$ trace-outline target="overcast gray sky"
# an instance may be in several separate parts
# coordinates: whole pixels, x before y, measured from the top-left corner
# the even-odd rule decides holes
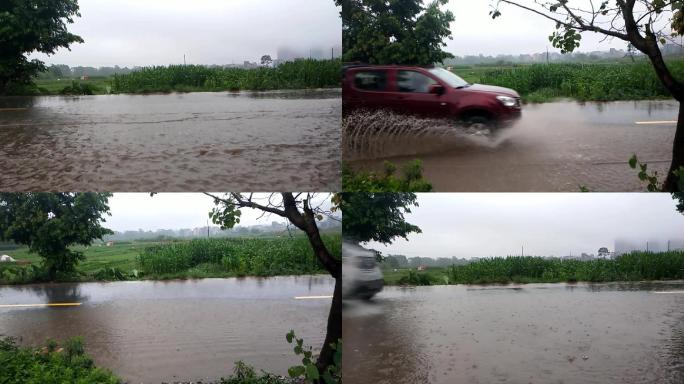
[[[35,55],[50,64],[66,64],[72,66],[139,66],[177,64],[183,62],[183,54],[187,54],[188,63],[199,64],[222,64],[241,63],[246,60],[256,61],[266,53],[275,58],[278,47],[306,50],[313,47],[319,47],[329,52],[330,48],[341,46],[341,21],[338,10],[332,0],[189,0],[120,0],[116,1],[94,0],[79,0],[82,15],[68,29],[84,38],[85,43],[72,46],[72,52],[63,49],[53,56]]]
[[[202,227],[207,225],[208,214],[214,206],[213,200],[209,197],[200,193],[166,193],[158,194],[152,197],[147,193],[116,193],[109,201],[110,209],[112,216],[106,218],[105,227],[116,231],[137,230],[177,229]],[[268,225],[273,221],[286,222],[286,220],[276,215],[271,214],[258,219],[262,212],[257,210],[243,208],[240,226],[248,226],[257,224]],[[330,207],[328,194],[316,195],[317,201],[323,202],[326,209]],[[256,199],[264,199],[271,194],[255,194]]]
[[[509,193],[453,194],[436,193],[418,195],[419,207],[413,208],[411,214],[406,215],[407,221],[420,227],[424,233],[410,235],[408,242],[400,238],[387,248],[374,242],[367,245],[384,253],[437,258],[455,256],[460,258],[519,255],[524,245],[526,255],[555,256],[577,255],[582,252],[595,255],[598,249],[604,246],[612,250],[615,239],[626,239],[639,242],[684,239],[684,216],[675,210],[676,203],[669,194],[623,193],[590,194],[576,193]]]
[[[533,53],[546,51],[547,45],[551,52],[560,52],[549,44],[548,36],[555,30],[555,23],[542,17],[506,4],[499,7],[503,15],[493,21],[489,15],[493,0],[450,0],[448,5],[443,9],[449,9],[454,13],[455,21],[450,25],[454,40],[448,42],[446,50],[458,56],[483,54],[487,55]],[[616,39],[599,42],[605,36],[593,33],[583,33],[579,51],[609,50],[611,48],[626,49],[626,43],[621,40]],[[589,3],[585,0],[572,0],[576,4]],[[530,0],[521,0],[522,4],[535,4]]]

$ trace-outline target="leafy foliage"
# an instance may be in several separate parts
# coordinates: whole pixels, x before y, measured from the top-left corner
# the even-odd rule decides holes
[[[444,40],[451,37],[450,24],[455,19],[451,11],[442,11],[441,6],[447,4],[448,0],[434,0],[423,6],[423,0],[384,1],[376,0],[336,0],[336,4],[342,7],[343,35],[343,57],[345,61],[358,61],[373,64],[400,64],[427,65],[440,62],[454,56],[442,49],[445,45]]]
[[[673,198],[674,199],[678,201],[677,208],[677,209],[680,213],[684,214],[684,192],[676,192],[672,194]]]
[[[635,153],[629,160],[629,166],[633,169],[639,169],[638,178],[643,182],[647,182],[647,190],[650,192],[658,192],[661,188],[660,183],[658,180],[657,170],[650,174],[648,172],[648,165],[644,163],[639,162]]]
[[[69,246],[77,244],[88,245],[95,239],[99,239],[113,232],[101,226],[105,214],[109,214],[108,200],[111,194],[107,193],[0,193],[0,240],[6,241],[10,240],[16,243],[27,245],[31,251],[39,254],[43,260],[43,265],[51,279],[59,273],[73,273],[78,262],[84,259],[83,253],[69,249]]]
[[[397,169],[396,165],[386,161],[384,164],[384,170],[383,174],[379,175],[373,172],[355,172],[349,167],[345,165],[343,169],[342,182],[342,187],[344,191],[349,192],[428,192],[432,191],[432,184],[423,178],[422,171],[422,163],[418,158],[402,166],[402,177],[395,176]]]
[[[294,345],[294,350],[295,354],[302,357],[302,365],[293,366],[288,369],[288,373],[291,378],[304,378],[307,383],[318,382],[325,384],[336,384],[341,383],[342,340],[340,339],[330,347],[335,351],[333,357],[333,364],[327,366],[324,372],[320,372],[313,359],[312,347],[304,346],[304,340],[296,337],[294,330],[291,330],[286,336],[287,342]]]
[[[319,60],[307,59],[283,63],[274,68],[268,67],[263,67],[252,69],[211,67],[195,65],[174,65],[166,67],[146,67],[127,74],[115,74],[112,84],[112,93],[134,93],[157,92],[186,91],[216,91],[229,90],[233,91],[246,90],[260,91],[286,89],[329,88],[340,86],[340,77],[341,63],[339,59],[329,60]]]
[[[74,17],[80,16],[77,0],[55,0],[51,1],[33,0],[3,0],[0,5],[0,94],[4,94],[14,87],[19,87],[31,84],[33,79],[38,73],[46,70],[44,63],[38,59],[30,60],[26,57],[31,53],[36,52],[52,54],[62,47],[67,48],[74,43],[83,43],[82,38],[67,31],[67,24],[73,23]]]
[[[0,372],[0,383],[26,383],[59,384],[67,383],[80,384],[117,384],[122,381],[108,371],[95,367],[92,360],[85,354],[82,340],[78,338],[68,340],[61,347],[56,341],[49,341],[47,346],[39,349],[29,348],[24,348],[17,346],[15,340],[10,338],[0,339],[0,361],[2,365]]]
[[[394,238],[399,237],[406,239],[409,233],[421,233],[420,228],[404,221],[404,213],[410,213],[411,206],[418,206],[416,194],[407,192],[387,193],[359,192],[354,193],[344,192],[337,196],[343,215],[343,234],[360,242],[364,242],[372,240],[387,244],[392,242]]]

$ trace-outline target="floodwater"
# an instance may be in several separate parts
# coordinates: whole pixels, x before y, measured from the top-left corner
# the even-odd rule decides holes
[[[4,191],[51,190],[143,191],[232,190],[301,190],[329,191],[338,189],[340,177],[340,140],[341,90],[313,91],[167,94],[163,95],[117,95],[69,97],[0,98],[0,184]]]
[[[39,346],[48,338],[61,340],[74,336],[84,336],[86,350],[94,359],[96,364],[110,369],[130,383],[154,383],[183,381],[216,380],[232,373],[234,362],[241,360],[257,368],[287,376],[287,368],[300,363],[284,336],[292,329],[317,351],[323,343],[331,299],[295,300],[297,296],[333,295],[334,280],[326,276],[293,277],[226,279],[209,279],[190,281],[59,284],[0,287],[0,304],[19,304],[81,302],[81,307],[47,308],[0,308],[0,334],[19,337],[21,344]]]
[[[389,287],[368,304],[356,301],[345,302],[343,310],[343,329],[345,348],[343,363],[345,381],[356,383],[431,384],[484,383],[559,383],[569,384],[644,383],[675,384],[684,382],[684,281],[665,283],[605,284],[534,284],[518,286],[446,286],[403,288]]]
[[[492,135],[484,135],[480,132],[468,132],[448,122],[415,123],[414,120],[383,118],[374,125],[387,125],[382,129],[375,128],[366,132],[365,137],[349,140],[349,132],[344,137],[345,147],[343,157],[358,169],[382,169],[382,163],[387,160],[400,164],[415,158],[423,160],[425,178],[432,182],[436,191],[542,191],[547,192],[564,191],[577,192],[581,184],[594,191],[645,191],[645,186],[638,180],[637,171],[628,167],[628,159],[635,153],[639,159],[661,175],[665,175],[671,161],[676,119],[679,105],[674,101],[642,101],[599,103],[581,103],[568,101],[523,106],[523,118],[513,126]]]

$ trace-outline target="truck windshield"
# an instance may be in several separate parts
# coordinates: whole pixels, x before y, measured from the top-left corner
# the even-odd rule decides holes
[[[445,82],[450,86],[456,88],[461,88],[469,86],[470,84],[455,74],[443,68],[436,67],[438,68],[434,68],[428,69],[429,72],[438,77]]]

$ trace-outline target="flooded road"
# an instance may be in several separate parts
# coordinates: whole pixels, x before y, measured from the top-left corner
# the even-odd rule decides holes
[[[336,90],[252,93],[202,93],[155,95],[118,95],[67,97],[0,98],[0,183],[5,191],[46,190],[148,191],[153,190],[175,191],[202,190],[305,190],[329,191],[338,189],[340,176],[340,144],[341,91]]]
[[[675,384],[684,382],[684,282],[645,284],[534,284],[518,286],[446,286],[405,288],[389,287],[368,304],[356,301],[345,302],[343,310],[343,327],[345,350],[343,364],[345,381],[356,383],[437,384],[482,383],[562,383],[566,384],[645,383]]]
[[[645,191],[645,186],[637,179],[637,171],[628,167],[628,160],[634,153],[662,176],[667,172],[672,156],[672,147],[679,104],[674,101],[639,101],[632,102],[593,103],[561,102],[527,105],[523,107],[523,118],[514,126],[501,131],[493,138],[468,132],[454,127],[431,127],[431,131],[421,127],[415,133],[407,132],[412,129],[388,130],[374,138],[373,150],[360,153],[345,151],[344,158],[351,161],[353,168],[380,170],[385,159],[399,164],[417,158],[423,159],[424,175],[433,185],[436,191],[547,191],[579,191],[580,184],[594,191]]]
[[[18,337],[23,345],[44,345],[45,338],[63,339],[74,336],[84,336],[86,350],[100,366],[107,367],[130,383],[154,383],[197,380],[215,380],[232,373],[234,362],[241,360],[259,369],[287,376],[287,368],[299,362],[285,338],[291,328],[316,350],[322,346],[331,299],[297,300],[299,296],[333,295],[334,280],[325,276],[261,278],[210,279],[191,281],[61,284],[0,287],[0,304],[69,303],[82,303],[80,307],[46,308],[0,308],[0,334]]]

